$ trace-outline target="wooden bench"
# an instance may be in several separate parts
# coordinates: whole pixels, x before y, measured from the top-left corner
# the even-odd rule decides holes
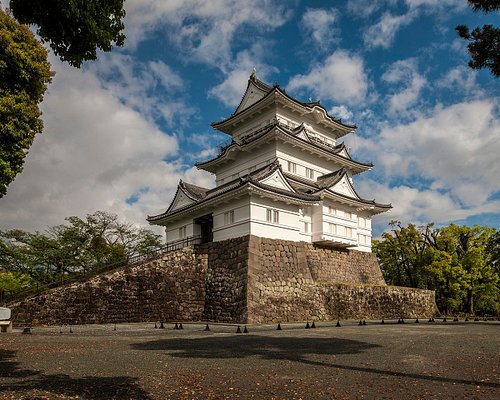
[[[0,307],[0,332],[10,332],[12,331],[11,310],[8,308],[4,307]]]
[[[0,332],[12,332],[12,321],[8,320],[4,320],[0,321]]]

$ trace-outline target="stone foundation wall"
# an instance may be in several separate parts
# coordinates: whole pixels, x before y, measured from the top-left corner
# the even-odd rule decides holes
[[[321,320],[349,319],[430,317],[436,313],[434,292],[416,289],[386,286],[374,254],[355,251],[341,251],[316,247],[310,244],[260,238],[252,236],[249,241],[248,292],[248,322],[256,323],[276,321]]]
[[[19,302],[10,306],[13,310],[13,318],[16,323],[56,325],[61,324],[79,324],[170,320],[175,321],[201,320],[205,303],[205,284],[207,272],[207,256],[194,251],[193,247],[187,247],[183,249],[138,266],[130,267],[99,275],[83,283],[77,283],[57,288],[36,297]]]
[[[429,317],[437,312],[433,292],[416,289],[386,286],[375,256],[370,253],[319,248],[309,243],[266,239],[254,235],[182,249],[141,265],[110,272],[95,277],[86,282],[65,286],[10,306],[13,310],[13,318],[16,323],[49,324],[69,324],[153,321],[179,321],[200,320],[241,323],[316,320]]]
[[[244,237],[227,240],[222,242],[215,242],[204,245],[204,249],[200,247],[200,251],[208,252],[208,270],[206,284],[206,300],[203,315],[203,319],[208,321],[231,322],[244,323],[247,318],[247,284],[248,254],[248,237]]]

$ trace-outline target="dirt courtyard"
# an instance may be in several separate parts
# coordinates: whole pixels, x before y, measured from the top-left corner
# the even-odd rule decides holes
[[[173,324],[166,324],[164,329],[155,329],[153,324],[87,325],[68,327],[34,328],[32,334],[22,334],[20,330],[0,334],[0,399],[430,399],[500,399],[500,322],[419,322],[407,320],[404,325],[388,320],[383,326],[379,321],[367,322],[367,326],[358,326],[357,321],[344,322],[341,327],[335,327],[335,323],[316,322],[316,329],[304,329],[305,324],[284,324],[279,332],[274,325],[248,325],[249,333],[236,333],[236,326],[210,324],[210,331],[205,331],[205,324],[183,324],[183,330],[175,330]]]

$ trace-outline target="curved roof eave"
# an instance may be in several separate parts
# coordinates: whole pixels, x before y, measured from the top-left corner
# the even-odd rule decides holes
[[[231,133],[229,127],[232,123],[246,114],[251,114],[273,96],[279,94],[291,102],[291,103],[300,108],[305,112],[313,112],[314,110],[318,110],[324,114],[326,120],[334,126],[342,129],[346,134],[358,128],[354,125],[346,124],[329,115],[326,109],[322,106],[318,104],[314,104],[311,108],[307,103],[303,103],[290,96],[278,86],[276,86],[271,90],[262,98],[253,104],[237,113],[234,114],[228,118],[221,121],[217,121],[210,123],[213,128],[229,134]]]
[[[214,202],[220,202],[221,198],[226,198],[243,193],[250,190],[257,191],[262,195],[266,195],[273,198],[280,198],[285,202],[300,204],[309,204],[318,202],[321,198],[318,196],[298,193],[290,192],[272,186],[249,180],[240,180],[239,184],[230,189],[212,197],[208,197],[197,202],[185,206],[170,213],[168,211],[164,213],[154,216],[148,216],[147,221],[151,224],[160,224],[166,222],[166,220],[181,216],[183,214],[187,214],[197,209],[210,206]]]
[[[339,197],[346,200],[356,203],[361,203],[359,208],[373,211],[372,212],[372,214],[376,214],[388,211],[392,208],[392,204],[384,204],[375,202],[375,200],[369,200],[361,198],[358,199],[326,189],[323,189],[315,194],[319,194],[323,198],[325,193],[330,195],[333,197]],[[377,212],[373,212],[374,210]]]
[[[351,158],[345,157],[335,152],[332,152],[321,146],[313,142],[309,142],[286,131],[278,122],[268,127],[268,130],[263,130],[262,134],[256,136],[251,141],[241,144],[233,142],[226,148],[216,158],[202,162],[196,162],[195,166],[200,169],[209,168],[223,159],[224,159],[226,155],[233,151],[237,150],[244,151],[244,147],[249,147],[257,141],[273,131],[276,128],[294,140],[296,140],[308,146],[312,146],[318,150],[326,152],[334,157],[339,157],[344,160],[349,164],[351,164],[351,169],[355,170],[359,173],[370,170],[374,165],[371,163],[365,163],[354,160]]]

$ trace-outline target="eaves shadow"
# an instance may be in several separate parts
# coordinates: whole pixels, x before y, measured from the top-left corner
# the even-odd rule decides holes
[[[287,360],[301,362],[307,355],[323,355],[356,354],[375,347],[380,347],[379,345],[347,339],[307,337],[296,338],[290,337],[269,337],[253,335],[239,335],[230,337],[186,338],[164,339],[141,343],[131,344],[132,348],[139,350],[167,351],[169,356],[181,358],[243,358],[256,356],[270,360]]]
[[[92,400],[131,399],[141,399],[148,400],[152,398],[138,384],[136,379],[124,376],[112,377],[95,377],[91,376],[76,378],[63,374],[52,375],[44,374],[38,371],[21,369],[19,362],[15,361],[16,351],[0,350],[0,392],[9,392],[9,398],[27,398],[26,395],[33,396],[28,398],[51,398],[45,396],[65,396],[83,398]]]

